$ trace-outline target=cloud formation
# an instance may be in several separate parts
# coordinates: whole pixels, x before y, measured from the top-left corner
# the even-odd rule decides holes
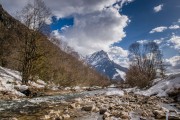
[[[67,42],[69,46],[73,47],[76,51],[84,55],[100,50],[104,50],[107,51],[111,45],[115,42],[118,42],[122,40],[126,35],[124,31],[124,28],[128,25],[129,19],[126,15],[122,15],[119,13],[119,9],[121,9],[123,5],[131,2],[134,0],[75,0],[53,0],[53,2],[49,0],[44,0],[47,6],[51,9],[53,14],[58,18],[73,17],[74,19],[74,23],[75,24],[70,27],[65,27],[61,28],[61,32],[60,34],[59,30],[55,30],[53,34]],[[29,2],[33,2],[32,1],[26,0],[10,0],[6,1],[2,1],[2,4],[6,7],[4,8],[14,16],[13,11],[19,10]]]
[[[121,40],[122,40],[122,38],[126,36],[126,35],[123,29],[128,25],[128,21],[129,21],[128,17],[124,15],[120,15],[118,11],[114,8],[107,8],[100,12],[99,11],[84,15],[78,15],[74,17],[74,24],[73,26],[66,29],[62,32],[62,34],[66,39],[67,43],[77,51],[84,55],[92,53],[96,51],[103,50],[107,51],[108,50],[110,45]]]
[[[144,44],[148,42],[148,40],[138,40],[137,43],[142,44]]]
[[[152,41],[159,45],[162,43],[163,43],[164,39],[163,38],[154,40]]]
[[[169,41],[169,43],[173,44],[172,45],[171,47],[172,47],[180,52],[180,36],[172,35]]]
[[[162,32],[166,30],[168,28],[165,26],[159,26],[161,27],[157,27],[151,30],[149,33],[152,33],[150,34],[157,32]]]
[[[180,27],[179,25],[172,25],[168,28],[171,29],[179,29]]]
[[[167,72],[169,73],[180,72],[180,56],[173,56],[173,57],[165,60],[166,64],[168,65]]]
[[[124,67],[128,68],[129,66],[128,53],[129,55],[128,50],[124,50],[123,48],[116,46],[111,46],[109,50],[108,49],[108,54],[111,60],[112,60],[116,63],[119,64]]]
[[[162,10],[164,5],[163,4],[159,4],[161,5],[155,6],[153,9],[155,13],[156,11],[156,13],[161,11]]]
[[[0,2],[3,6],[4,9],[8,11],[11,15],[15,17],[16,16],[16,12],[22,10],[22,8],[30,2],[31,2],[33,1],[25,0],[1,0]]]
[[[163,26],[157,27],[153,29],[148,33],[152,33],[150,34],[158,32],[163,32],[168,29],[171,30],[173,30],[180,29],[180,26],[176,24],[174,25],[170,25],[169,27],[165,26]]]
[[[127,57],[128,55],[128,50],[124,50],[123,48],[116,46],[111,46],[108,52],[110,54],[112,54],[117,55],[117,54],[122,57]]]
[[[135,0],[53,0],[53,2],[49,0],[43,0],[46,4],[52,11],[52,12],[56,17],[61,18],[69,16],[76,14],[85,14],[92,13],[97,11],[101,11],[105,8],[107,7],[111,7],[111,6],[116,4],[120,6],[120,8],[125,4],[129,3]],[[12,15],[14,16],[16,12],[16,11],[20,11],[27,3],[33,3],[33,0],[2,0],[1,3],[6,10]]]

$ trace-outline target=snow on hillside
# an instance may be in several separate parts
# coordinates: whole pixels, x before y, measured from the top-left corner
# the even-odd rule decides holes
[[[147,96],[156,95],[161,97],[164,96],[168,96],[168,93],[170,93],[174,91],[180,91],[180,74],[171,74],[173,75],[169,75],[166,79],[159,80],[161,79],[157,79],[154,81],[154,85],[148,89],[143,91],[137,91],[134,93],[143,95]]]
[[[26,90],[31,86],[32,87],[41,88],[45,87],[46,83],[45,82],[41,80],[37,80],[37,82],[29,81],[30,86],[23,85],[22,84],[21,80],[21,76],[20,72],[12,70],[5,68],[4,68],[0,66],[0,92],[9,92],[7,93],[12,94],[20,96],[26,96],[19,91],[23,91]]]
[[[126,73],[122,71],[120,71],[120,70],[116,68],[116,70],[123,80],[125,80]]]

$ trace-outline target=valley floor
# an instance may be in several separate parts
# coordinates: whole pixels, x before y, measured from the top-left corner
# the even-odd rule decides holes
[[[1,120],[40,120],[38,119],[47,120],[59,120],[63,119],[72,120],[131,120],[154,120],[156,119],[161,120],[165,120],[168,115],[168,120],[180,120],[180,103],[176,102],[170,98],[151,96],[152,97],[139,95],[132,93],[128,93],[116,88],[108,88],[106,89],[102,89],[90,91],[86,91],[75,93],[70,94],[60,95],[41,97],[29,99],[24,99],[12,101],[0,101],[0,116]]]
[[[153,85],[149,89],[145,90],[139,90],[136,88],[124,89],[118,88],[112,85],[105,88],[100,87],[96,86],[92,87],[60,87],[53,84],[49,85],[42,80],[38,80],[35,82],[30,82],[29,86],[21,85],[21,77],[19,72],[0,67],[0,120],[66,120],[64,119],[71,120],[157,120],[180,120],[180,80],[180,74],[171,75],[164,79],[155,79]],[[36,95],[30,97],[26,97],[22,92],[23,90],[32,89],[36,89]],[[45,86],[50,90],[43,91]]]

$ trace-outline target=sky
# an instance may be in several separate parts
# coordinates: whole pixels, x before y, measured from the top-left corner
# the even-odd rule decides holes
[[[153,41],[157,43],[160,47],[164,55],[165,62],[172,66],[173,70],[180,70],[180,13],[179,15],[180,7],[180,0],[44,0],[46,4],[52,11],[53,15],[47,23],[51,28],[51,35],[68,43],[68,45],[78,52],[83,56],[91,54],[94,52],[101,50],[107,51],[111,59],[123,66],[128,66],[128,46],[135,42],[144,43],[148,41]],[[28,2],[32,2],[32,0],[0,0],[0,2],[7,11],[13,16],[15,16],[15,11],[20,11]]]

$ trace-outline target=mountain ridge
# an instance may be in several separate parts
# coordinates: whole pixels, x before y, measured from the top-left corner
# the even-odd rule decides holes
[[[124,80],[125,74],[126,73],[128,69],[119,65],[113,61],[111,60],[110,59],[108,55],[105,51],[101,50],[101,51],[96,52],[86,57],[86,61],[89,65],[100,73],[106,76],[110,79],[112,80],[119,81]]]

